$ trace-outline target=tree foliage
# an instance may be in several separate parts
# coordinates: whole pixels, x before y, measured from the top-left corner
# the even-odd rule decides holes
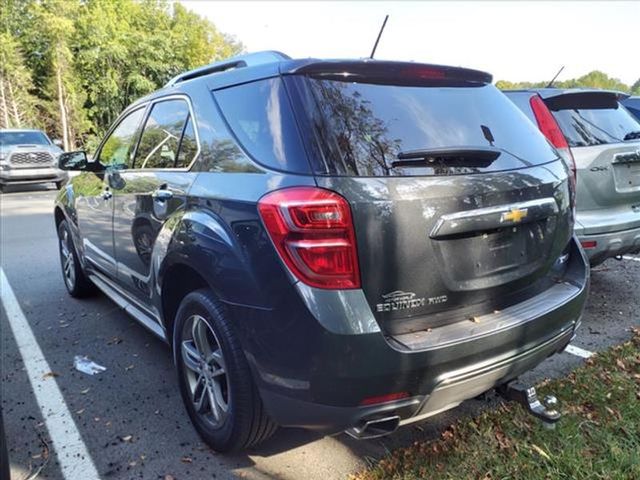
[[[26,67],[24,55],[19,43],[10,35],[5,33],[0,33],[0,128],[18,128],[30,125],[39,126],[38,116],[36,112],[37,104],[37,99],[30,91],[32,84],[31,71]]]
[[[640,79],[631,87],[625,84],[618,79],[610,77],[606,74],[600,71],[595,70],[579,78],[562,81],[555,81],[553,86],[560,88],[594,88],[610,90],[615,90],[630,93],[634,90],[640,90]],[[540,88],[546,87],[550,81],[527,82],[512,82],[504,80],[500,80],[496,82],[496,86],[502,90],[515,89]]]
[[[5,109],[0,88],[0,121],[3,126],[29,126],[44,127],[50,135],[62,138],[68,148],[94,143],[112,123],[121,111],[134,100],[159,88],[177,73],[242,52],[243,48],[238,41],[218,31],[212,23],[178,4],[163,0],[3,0],[3,19],[0,47],[2,58],[0,85],[15,90],[13,95],[5,94],[5,100],[16,97],[21,119],[19,123],[11,120],[12,104]],[[10,124],[5,124],[5,110],[9,113]]]

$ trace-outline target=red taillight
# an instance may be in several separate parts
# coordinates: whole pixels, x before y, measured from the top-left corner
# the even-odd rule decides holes
[[[571,173],[570,179],[571,201],[572,206],[575,210],[575,201],[577,174],[576,164],[566,139],[553,115],[539,95],[533,95],[530,100],[530,104],[540,130],[551,143],[558,151]]]
[[[294,275],[308,285],[326,289],[352,289],[360,287],[360,280],[354,229],[349,205],[343,197],[331,191],[313,187],[295,187],[275,191],[263,197],[257,205],[264,224],[281,258]]]
[[[581,244],[584,249],[592,249],[597,247],[597,241],[581,241]]]
[[[389,402],[403,399],[409,397],[409,392],[398,392],[379,396],[364,398],[360,403],[360,405],[364,406],[380,404]]]
[[[540,130],[551,143],[555,147],[559,149],[568,149],[569,147],[565,137],[555,119],[542,99],[539,95],[533,95],[530,100],[530,104],[537,122]]]

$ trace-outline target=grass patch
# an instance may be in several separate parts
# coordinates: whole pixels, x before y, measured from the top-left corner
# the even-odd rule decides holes
[[[408,479],[477,479],[481,480],[516,479],[640,479],[640,329],[634,329],[633,340],[596,355],[565,378],[544,382],[538,388],[541,399],[545,394],[554,393],[560,399],[563,417],[554,430],[548,430],[516,404],[510,403],[471,419],[463,419],[446,429],[438,440],[415,443],[409,447],[396,450],[370,469],[352,476],[351,480]]]

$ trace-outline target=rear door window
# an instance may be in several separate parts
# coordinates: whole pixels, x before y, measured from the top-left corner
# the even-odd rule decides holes
[[[197,153],[198,146],[194,128],[190,115],[190,111],[186,100],[179,99],[161,101],[153,105],[145,124],[144,128],[136,154],[135,168],[148,169],[185,168],[189,166]]]
[[[553,113],[570,146],[575,147],[591,146],[618,143],[636,139],[640,137],[640,122],[630,114],[628,110],[621,106],[616,97],[610,94],[570,94],[546,99],[545,102]]]
[[[492,85],[464,86],[414,86],[346,81],[298,76],[286,78],[303,131],[309,133],[310,154],[319,158],[317,162],[312,160],[312,165],[323,165],[319,173],[358,176],[438,175],[460,174],[521,168],[553,161],[558,157],[546,140],[517,107]],[[425,151],[465,151],[475,149],[481,153],[482,160],[476,165],[461,160],[459,169],[428,164],[432,159],[425,157],[423,162],[399,162],[407,153]],[[497,151],[495,158],[486,157],[484,151]]]

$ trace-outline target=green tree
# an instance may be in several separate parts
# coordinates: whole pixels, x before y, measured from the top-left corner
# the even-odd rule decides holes
[[[640,95],[640,77],[633,85],[631,88],[631,94],[634,95]]]
[[[74,22],[79,7],[78,3],[64,0],[42,0],[38,2],[31,2],[23,12],[23,23],[18,33],[23,44],[29,51],[29,62],[36,80],[33,86],[41,100],[39,105],[44,124],[49,133],[62,138],[65,150],[71,150],[89,127],[83,107],[85,98],[76,74],[72,50],[72,39],[75,27]]]
[[[631,88],[616,78],[613,78],[602,72],[595,70],[579,78],[562,81],[555,81],[554,86],[560,88],[593,88],[622,91],[627,92],[631,91],[635,86]],[[501,89],[512,89],[541,88],[547,85],[549,81],[526,82],[512,82],[504,80],[500,80],[496,82],[496,86]]]
[[[37,98],[30,92],[32,85],[31,73],[26,66],[24,56],[18,42],[10,35],[6,33],[0,33],[0,128],[18,128],[38,125],[36,111]]]
[[[77,22],[76,55],[78,69],[88,96],[86,107],[98,133],[102,133],[115,119],[122,109],[136,99],[147,94],[160,87],[173,76],[181,72],[240,52],[243,48],[240,44],[218,32],[210,22],[176,4],[171,8],[167,2],[150,0],[135,2],[128,0],[115,0],[108,2],[97,0],[88,0],[81,8],[81,13]]]
[[[0,123],[14,125],[14,97],[21,124],[46,128],[50,134],[62,137],[68,149],[79,144],[93,145],[126,106],[138,98],[158,89],[176,74],[241,52],[243,48],[240,43],[218,31],[211,22],[168,0],[0,0],[2,7],[1,42]]]

